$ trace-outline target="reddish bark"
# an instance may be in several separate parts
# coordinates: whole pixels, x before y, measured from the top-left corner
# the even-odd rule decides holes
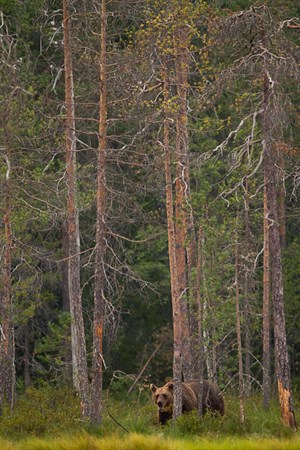
[[[182,412],[182,388],[181,384],[182,364],[182,350],[181,346],[182,340],[182,329],[180,301],[178,277],[176,251],[175,227],[174,218],[174,210],[172,186],[171,161],[171,154],[169,142],[169,121],[168,100],[169,100],[167,72],[165,70],[163,75],[164,79],[164,139],[165,161],[166,204],[168,235],[169,262],[170,268],[171,294],[172,301],[173,323],[173,393],[174,397],[173,410],[173,418],[176,419]]]
[[[187,26],[181,25],[175,27],[174,36],[175,58],[175,73],[178,103],[178,112],[176,118],[176,145],[175,156],[176,160],[175,207],[175,228],[177,271],[181,313],[182,351],[183,374],[185,382],[193,378],[193,366],[191,344],[188,302],[188,287],[187,283],[188,269],[187,263],[189,258],[190,265],[194,260],[195,244],[191,230],[192,226],[192,219],[190,203],[189,172],[189,155],[188,142],[187,119],[187,107],[188,73],[189,61],[188,48],[190,36]],[[191,234],[189,236],[188,229]]]
[[[282,421],[291,428],[296,429],[296,423],[293,404],[286,334],[285,316],[284,313],[284,301],[281,248],[278,215],[278,210],[276,186],[276,160],[272,143],[272,125],[270,121],[271,116],[270,111],[272,101],[270,83],[267,71],[265,71],[264,78],[264,106],[263,121],[262,125],[263,131],[264,171],[265,178],[267,213],[269,232],[269,245],[271,261],[271,287],[273,310],[274,333],[275,341],[276,373]]]
[[[11,170],[10,153],[8,149],[5,149],[6,152],[4,156],[7,164],[7,168],[5,180],[4,197],[5,201],[3,223],[4,221],[5,241],[3,257],[2,276],[2,291],[0,309],[0,413],[2,413],[3,403],[6,398],[12,410],[15,400],[15,385],[14,336],[12,316],[11,267],[12,236],[11,219],[11,181],[10,176]]]

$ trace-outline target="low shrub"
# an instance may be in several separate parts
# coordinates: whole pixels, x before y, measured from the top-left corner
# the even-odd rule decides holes
[[[239,402],[234,396],[226,396],[226,411],[224,417],[216,416],[209,414],[199,418],[196,411],[179,417],[175,423],[171,421],[164,427],[157,425],[156,417],[157,413],[156,407],[150,397],[150,393],[143,399],[129,396],[125,394],[104,396],[105,400],[103,415],[103,422],[101,426],[93,426],[80,418],[80,403],[78,397],[71,389],[47,387],[42,389],[30,388],[20,397],[12,414],[6,409],[0,419],[0,438],[16,441],[30,437],[65,437],[83,434],[99,438],[118,437],[122,438],[130,433],[139,433],[145,435],[161,435],[165,438],[175,439],[188,438],[193,439],[206,438],[211,440],[244,437],[253,439],[266,438],[289,438],[293,437],[293,432],[281,423],[279,409],[277,401],[273,400],[269,411],[265,411],[262,407],[261,396],[257,395],[246,400],[245,407],[245,426],[241,427],[239,417]],[[0,448],[5,448],[3,444]]]

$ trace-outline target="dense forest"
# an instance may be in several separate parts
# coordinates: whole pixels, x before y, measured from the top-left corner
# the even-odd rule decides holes
[[[1,185],[0,206],[1,272],[0,289],[0,410],[5,416],[29,387],[42,389],[70,386],[79,394],[82,417],[98,425],[103,421],[103,392],[113,385],[142,391],[151,383],[161,386],[172,377],[174,385],[173,419],[182,414],[182,381],[204,378],[218,384],[223,394],[235,395],[241,426],[245,423],[244,403],[249,396],[260,394],[261,407],[268,409],[272,398],[279,399],[282,422],[296,430],[294,405],[299,397],[300,369],[300,133],[299,4],[295,1],[193,0],[0,0],[0,181]]]

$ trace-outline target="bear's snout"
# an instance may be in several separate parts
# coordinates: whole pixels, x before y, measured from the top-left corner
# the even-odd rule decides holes
[[[159,400],[157,404],[160,409],[163,405],[164,404],[160,401]]]

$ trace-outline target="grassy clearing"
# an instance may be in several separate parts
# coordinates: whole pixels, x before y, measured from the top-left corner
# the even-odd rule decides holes
[[[184,450],[248,450],[299,450],[300,446],[300,438],[295,438],[288,440],[271,439],[257,440],[251,440],[243,438],[228,438],[220,440],[212,440],[197,438],[192,440],[172,439],[168,437],[158,436],[148,436],[135,434],[131,434],[124,438],[116,437],[98,438],[91,436],[79,436],[75,438],[51,439],[53,440],[30,439],[18,442],[13,444],[9,442],[0,441],[0,448],[3,450]]]

